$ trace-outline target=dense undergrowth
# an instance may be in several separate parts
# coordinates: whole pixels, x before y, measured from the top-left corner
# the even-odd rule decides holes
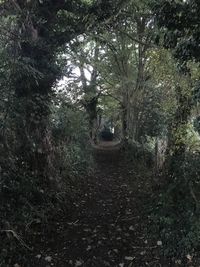
[[[71,213],[75,196],[77,197],[79,190],[86,187],[86,182],[85,177],[93,171],[92,155],[87,132],[87,123],[82,123],[87,120],[84,112],[78,110],[68,105],[61,105],[55,109],[52,115],[51,129],[50,127],[52,143],[51,161],[49,165],[49,169],[46,177],[33,172],[23,165],[19,164],[19,160],[15,156],[16,142],[13,136],[10,127],[6,129],[7,134],[6,139],[10,146],[8,155],[8,147],[2,144],[1,148],[1,162],[0,215],[0,232],[1,238],[0,251],[0,266],[4,267],[9,266],[19,251],[28,250],[32,250],[32,235],[34,235],[34,228],[38,225],[43,225],[43,227],[48,227],[48,221],[58,216],[61,217]],[[14,139],[11,143],[10,138]]]
[[[154,225],[152,228],[152,233],[158,233],[163,243],[163,247],[162,252],[165,257],[171,260],[173,265],[176,262],[180,262],[181,266],[187,266],[188,262],[192,261],[193,258],[197,259],[196,263],[198,266],[199,252],[198,254],[199,246],[200,227],[199,214],[199,180],[200,174],[199,169],[200,165],[199,154],[193,153],[195,154],[188,153],[184,158],[180,159],[177,162],[173,161],[173,172],[162,175],[157,182],[155,194],[152,199],[152,210],[151,214]]]
[[[171,170],[167,172],[163,169],[162,173],[155,171],[155,163],[154,152],[151,148],[150,144],[143,146],[134,143],[129,145],[125,151],[125,154],[129,162],[134,162],[139,160],[145,168],[145,173],[149,172],[148,177],[150,181],[152,189],[152,198],[149,202],[149,205],[146,207],[153,224],[149,230],[152,236],[162,241],[162,252],[163,257],[169,260],[172,265],[179,261],[185,266],[191,259],[196,258],[198,263],[199,254],[198,254],[200,238],[200,212],[199,208],[200,172],[200,161],[199,152],[194,152],[188,151],[185,156],[172,159]],[[192,139],[189,139],[188,147],[192,143]]]

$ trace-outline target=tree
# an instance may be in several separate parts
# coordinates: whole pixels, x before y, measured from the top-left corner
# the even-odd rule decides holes
[[[122,10],[116,22],[116,27],[111,29],[109,34],[105,34],[99,37],[101,41],[107,43],[107,64],[108,68],[104,71],[105,83],[109,89],[109,87],[113,87],[110,91],[112,95],[117,96],[121,107],[122,127],[122,135],[125,144],[129,140],[139,140],[139,132],[138,132],[140,121],[140,112],[141,112],[145,83],[149,76],[147,68],[147,51],[151,46],[153,33],[152,22],[152,15],[145,0],[140,3],[136,1],[130,1],[129,5]],[[107,76],[109,72],[110,77]]]
[[[199,157],[194,153],[190,153],[187,142],[188,138],[188,132],[190,129],[190,123],[195,102],[194,97],[195,88],[198,81],[197,77],[194,73],[194,69],[199,73],[199,53],[198,49],[199,41],[199,3],[196,1],[183,1],[156,1],[154,8],[156,21],[160,32],[157,41],[171,52],[176,61],[176,67],[179,78],[177,79],[174,87],[175,97],[177,105],[168,128],[168,159],[165,172],[165,190],[162,201],[162,213],[163,218],[161,223],[162,227],[162,231],[168,247],[173,240],[177,240],[176,247],[171,248],[174,254],[183,253],[189,249],[194,248],[198,242],[195,236],[198,236],[199,228],[199,212],[198,187],[199,173],[198,175]],[[179,245],[181,249],[177,252],[176,250]],[[176,226],[178,220],[180,225]]]
[[[96,2],[68,1],[19,1],[8,1],[2,4],[2,19],[13,15],[15,19],[15,26],[7,30],[13,35],[17,34],[18,38],[15,38],[12,43],[12,57],[15,53],[17,61],[13,62],[11,85],[15,92],[16,106],[15,104],[16,113],[19,119],[16,125],[16,137],[18,141],[17,155],[19,168],[24,167],[29,171],[33,172],[44,177],[48,177],[48,168],[49,156],[52,150],[50,134],[48,128],[48,120],[50,112],[49,108],[52,96],[52,89],[62,72],[57,62],[57,54],[63,49],[64,45],[76,36],[85,31],[93,27],[97,20],[99,23],[107,19],[118,10],[121,2],[109,3],[105,1],[100,3]]]
[[[101,61],[101,47],[95,38],[95,34],[91,37],[83,35],[78,38],[70,43],[68,48],[69,58],[71,62],[71,72],[67,76],[71,85],[72,93],[74,94],[76,90],[77,94],[78,92],[77,99],[80,103],[85,109],[88,115],[89,127],[89,135],[92,142],[97,142],[97,137],[99,125],[98,112],[98,104],[99,98],[101,94],[100,85],[99,65]],[[74,70],[76,73],[75,75]]]
[[[155,5],[156,15],[156,20],[163,33],[163,38],[159,38],[166,48],[172,49],[174,57],[177,59],[179,70],[188,82],[189,90],[187,90],[179,85],[176,86],[176,95],[178,103],[177,111],[174,117],[174,121],[171,127],[170,139],[171,139],[170,143],[172,154],[177,155],[184,155],[186,148],[184,141],[186,138],[187,132],[186,130],[188,121],[191,115],[193,104],[192,97],[193,99],[193,89],[196,81],[191,79],[191,71],[188,62],[193,60],[197,62],[200,60],[198,47],[199,39],[199,30],[196,26],[198,25],[199,11],[199,6],[197,1],[160,1]]]

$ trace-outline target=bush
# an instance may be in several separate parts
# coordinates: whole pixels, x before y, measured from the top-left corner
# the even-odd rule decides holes
[[[171,182],[166,186],[155,200],[155,205],[156,207],[154,211],[155,219],[156,224],[159,226],[160,237],[163,241],[164,249],[163,253],[167,256],[174,257],[186,256],[188,253],[192,253],[195,249],[199,249],[200,239],[200,211],[199,207],[200,203],[200,158],[198,154],[187,153],[187,155],[181,160],[180,158],[174,159],[173,166],[173,172],[169,178]]]
[[[88,138],[88,131],[85,113],[77,108],[73,108],[64,101],[58,105],[53,105],[52,111],[51,125],[49,125],[49,132],[52,133],[51,138],[52,149],[49,168],[45,177],[37,173],[30,170],[30,168],[23,163],[16,152],[20,145],[13,129],[12,118],[12,114],[7,116],[7,122],[4,136],[2,136],[3,141],[0,147],[0,200],[1,204],[0,209],[0,230],[11,230],[20,235],[25,243],[31,246],[34,238],[33,232],[36,225],[45,228],[45,226],[51,219],[59,216],[63,217],[70,214],[70,210],[74,208],[73,203],[75,195],[77,198],[77,191],[81,188],[80,183],[85,183],[84,176],[91,170],[92,166],[91,154],[89,143],[87,146]],[[15,237],[11,235],[10,239],[5,232],[1,232],[0,257],[0,266],[5,267],[14,265],[13,260],[16,255],[25,255],[26,251],[19,243]]]
[[[144,145],[139,143],[139,142],[132,141],[131,143],[130,140],[125,149],[125,154],[126,158],[130,160],[130,161],[134,161],[138,160],[141,161],[148,166],[153,166],[154,158],[153,152],[151,148],[147,145],[149,144],[144,144]]]

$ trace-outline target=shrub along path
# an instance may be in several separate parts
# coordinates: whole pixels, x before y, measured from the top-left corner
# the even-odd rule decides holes
[[[56,267],[79,266],[92,267],[117,266],[121,267],[164,266],[161,261],[158,255],[161,248],[161,242],[150,239],[149,229],[151,222],[148,216],[149,199],[151,198],[151,188],[150,177],[145,166],[124,161],[120,151],[120,145],[111,149],[95,148],[95,156],[97,164],[95,175],[87,178],[87,187],[82,188],[73,203],[73,209],[69,216],[59,218],[59,216],[47,224],[46,228],[41,228],[37,244],[29,255],[29,265],[18,265],[26,267],[31,266],[43,267],[56,266]]]

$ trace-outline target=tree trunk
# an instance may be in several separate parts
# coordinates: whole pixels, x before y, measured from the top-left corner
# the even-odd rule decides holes
[[[52,155],[51,135],[49,129],[50,101],[51,103],[52,89],[53,83],[56,79],[57,75],[53,56],[52,55],[52,51],[47,51],[40,47],[36,40],[32,45],[30,42],[23,42],[19,51],[19,54],[23,61],[24,59],[29,58],[30,62],[34,62],[34,64],[29,63],[27,72],[23,72],[19,69],[15,69],[13,84],[14,89],[15,87],[17,121],[16,128],[16,134],[18,142],[17,157],[18,157],[19,167],[24,167],[33,174],[41,176],[48,179],[50,176],[50,159]]]
[[[85,104],[83,104],[88,115],[89,121],[89,130],[90,140],[95,143],[97,143],[98,127],[99,129],[98,120],[97,107],[98,101],[98,97],[95,97],[91,99],[86,101],[85,99],[84,103]]]
[[[191,92],[188,96],[188,93],[184,93],[180,86],[176,86],[177,104],[177,108],[174,117],[173,121],[169,127],[168,136],[167,157],[165,168],[167,168],[167,173],[173,174],[176,168],[177,168],[176,163],[180,161],[180,164],[184,159],[184,158],[186,150],[186,146],[185,142],[187,137],[187,127],[189,118],[190,118],[192,106],[192,101]]]
[[[121,116],[122,122],[122,142],[125,147],[128,143],[129,135],[129,103],[129,97],[127,88],[123,85],[123,100],[121,105],[122,111],[122,118]]]

